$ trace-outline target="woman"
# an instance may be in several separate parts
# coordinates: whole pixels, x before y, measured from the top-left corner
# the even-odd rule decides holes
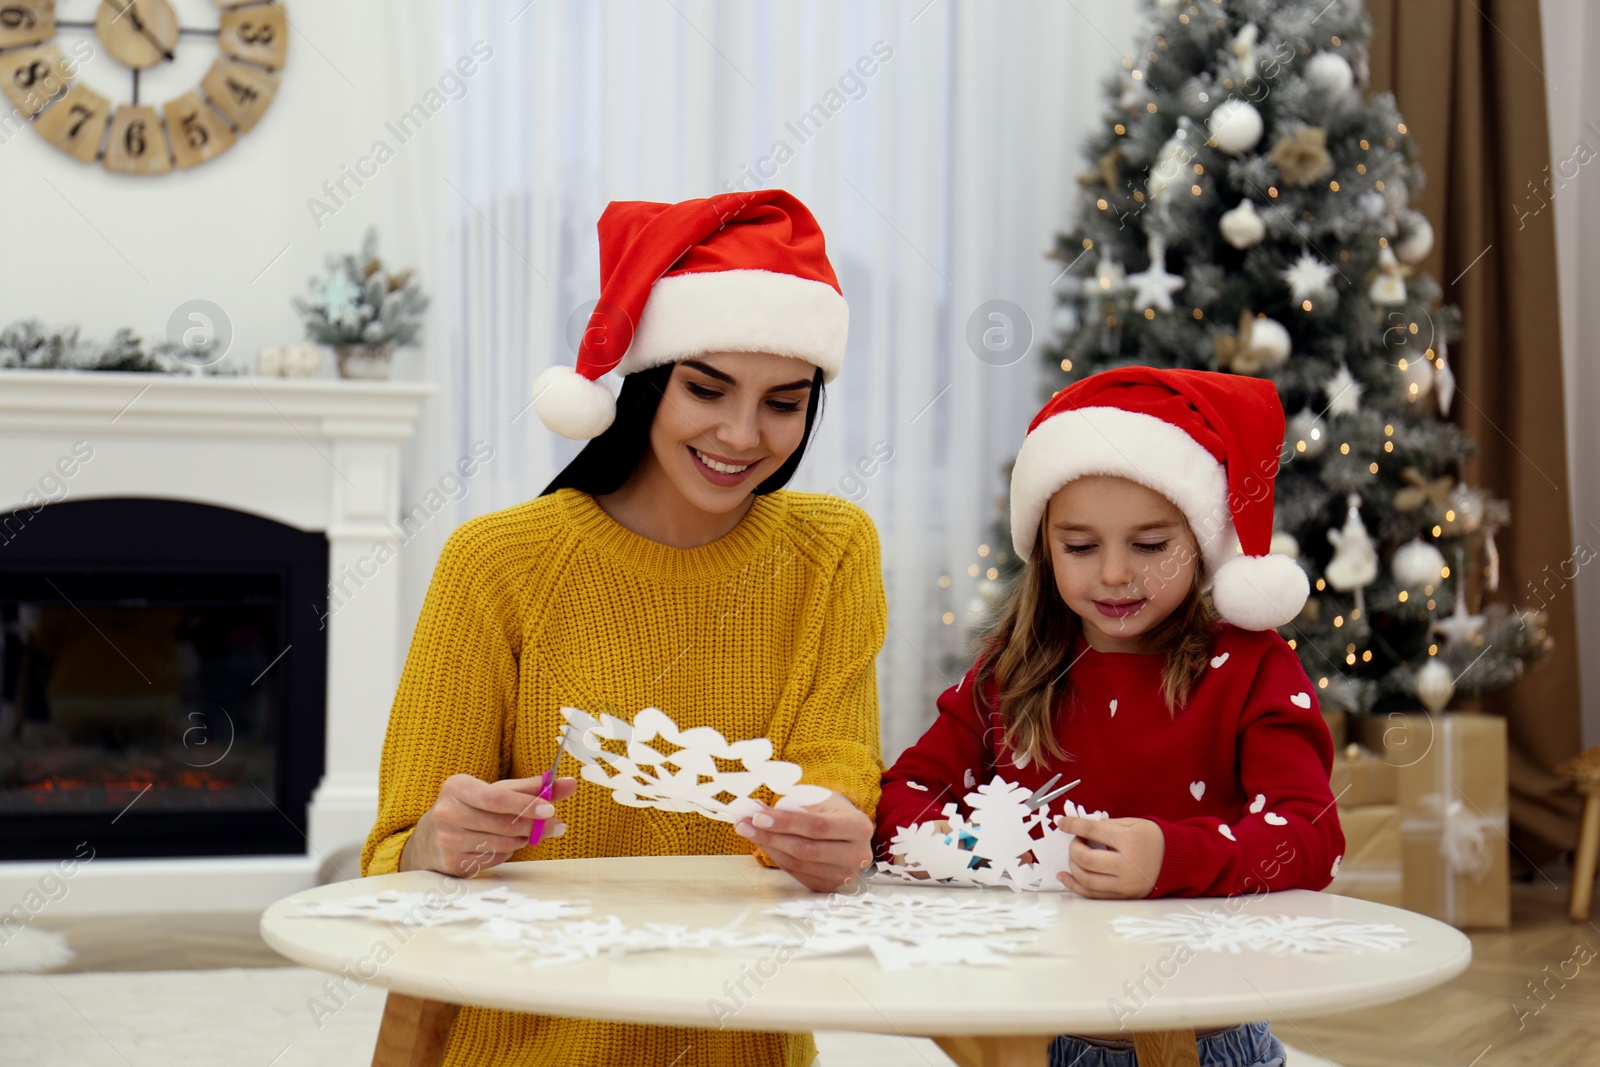
[[[785,492],[843,356],[849,315],[814,218],[792,195],[771,189],[676,204],[613,202],[600,219],[602,295],[579,349],[577,369],[551,368],[535,382],[536,409],[552,430],[591,441],[537,500],[463,524],[441,554],[403,672],[383,751],[378,819],[363,853],[363,875],[421,868],[465,876],[508,860],[751,852],[817,891],[833,890],[868,864],[881,771],[874,662],[887,628],[877,537],[864,512],[838,497]],[[772,812],[732,827],[693,815],[622,807],[602,789],[559,778],[552,805],[538,799],[539,776],[555,759],[563,704],[629,719],[644,706],[660,707],[682,727],[713,726],[731,739],[769,736],[777,757],[802,765],[804,781],[833,789],[830,799],[801,812]],[[816,1056],[810,1035],[691,1030],[552,1018],[465,1007],[452,1028],[445,1064],[806,1065]],[[560,814],[537,848],[526,846],[532,821]],[[614,368],[626,377],[617,400],[594,379]]]

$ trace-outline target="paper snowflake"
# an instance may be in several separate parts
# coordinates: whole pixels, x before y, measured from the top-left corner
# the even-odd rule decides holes
[[[1112,931],[1129,940],[1185,943],[1198,950],[1238,954],[1245,950],[1284,954],[1351,952],[1368,950],[1389,951],[1410,943],[1411,939],[1404,929],[1393,924],[1367,923],[1312,917],[1244,915],[1194,911],[1189,913],[1171,913],[1159,918],[1119,917],[1112,920]]]
[[[1049,804],[1032,811],[1026,805],[1031,791],[997,777],[964,796],[971,815],[964,817],[955,802],[944,805],[942,814],[948,830],[935,821],[898,829],[888,850],[902,861],[877,863],[881,874],[907,882],[968,886],[1004,886],[1015,890],[1052,891],[1064,889],[1056,876],[1069,868],[1069,848],[1075,836],[1056,828]],[[1105,811],[1091,813],[1068,800],[1061,800],[1062,814],[1100,820],[1108,817]]]
[[[455,923],[491,921],[535,922],[565,919],[587,915],[590,909],[587,902],[534,898],[503,887],[495,888],[450,899],[436,892],[425,893],[390,890],[374,895],[355,896],[337,900],[302,902],[296,915],[304,917],[339,918],[356,918],[415,926],[437,926]]]
[[[734,949],[755,946],[771,946],[782,942],[781,936],[766,932],[736,930],[739,920],[727,927],[689,927],[675,924],[647,923],[632,927],[613,915],[598,918],[539,925],[508,919],[493,919],[455,936],[459,940],[493,943],[507,948],[536,967],[555,966],[604,957],[613,958],[636,953],[693,949]]]
[[[568,750],[583,763],[582,779],[609,789],[618,804],[669,811],[696,812],[714,820],[732,823],[760,812],[764,806],[750,795],[763,787],[779,797],[776,808],[791,810],[818,803],[832,795],[825,787],[798,784],[803,770],[798,764],[773,759],[773,743],[765,737],[729,743],[716,728],[700,727],[682,730],[659,708],[643,708],[631,723],[605,713],[597,720],[581,709],[565,707],[560,710],[575,733]]]
[[[833,894],[819,900],[792,900],[765,910],[764,914],[785,918],[791,931],[798,927],[804,935],[791,943],[801,954],[819,956],[869,951],[885,971],[897,971],[924,964],[1008,965],[1012,955],[1031,946],[1037,938],[1023,933],[1055,926],[1055,910],[1036,903],[934,894],[888,894],[868,892],[854,895]]]

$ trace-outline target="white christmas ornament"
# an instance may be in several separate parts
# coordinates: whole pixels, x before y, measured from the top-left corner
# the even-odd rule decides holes
[[[1336,53],[1323,51],[1312,57],[1305,66],[1305,78],[1315,88],[1325,95],[1338,98],[1348,95],[1354,85],[1354,72],[1344,57]]]
[[[1438,340],[1437,361],[1434,376],[1434,391],[1440,414],[1448,417],[1456,386],[1455,377],[1448,361],[1447,340],[1441,335]]]
[[[1295,558],[1299,557],[1299,547],[1297,539],[1291,534],[1285,531],[1275,531],[1271,537],[1269,552]]]
[[[1328,429],[1322,418],[1308,408],[1303,408],[1300,412],[1290,418],[1287,426],[1286,441],[1293,450],[1293,455],[1314,458],[1322,453],[1326,446]]]
[[[1407,358],[1402,358],[1398,364],[1402,379],[1406,386],[1406,398],[1412,402],[1419,402],[1427,397],[1432,389],[1434,381],[1434,371],[1432,363],[1424,356],[1417,355]]]
[[[1208,119],[1208,128],[1210,135],[1220,150],[1233,155],[1240,155],[1254,148],[1261,138],[1264,128],[1263,120],[1256,108],[1246,101],[1232,97],[1217,107]]]
[[[1336,416],[1348,416],[1356,414],[1359,410],[1363,387],[1356,382],[1346,366],[1342,364],[1335,376],[1323,385],[1323,390],[1329,401],[1329,411]]]
[[[1230,50],[1234,57],[1234,67],[1241,81],[1255,74],[1258,56],[1259,27],[1254,23],[1247,23],[1231,41]]]
[[[1219,230],[1226,241],[1234,248],[1244,250],[1259,244],[1265,237],[1265,223],[1257,212],[1253,201],[1246,199],[1234,208],[1223,214],[1219,221]]]
[[[1409,203],[1409,189],[1407,183],[1402,178],[1396,178],[1386,182],[1381,194],[1388,212],[1397,213],[1405,209]]]
[[[1382,194],[1375,191],[1368,191],[1358,196],[1357,203],[1363,214],[1371,221],[1376,221],[1383,217],[1388,209]]]
[[[583,764],[582,779],[606,787],[619,804],[668,811],[698,813],[715,820],[732,823],[759,813],[764,807],[750,795],[763,786],[780,797],[775,807],[784,810],[799,810],[827,799],[832,791],[819,786],[798,784],[803,770],[798,764],[772,759],[773,743],[765,737],[729,743],[715,728],[702,727],[680,730],[670,717],[655,707],[641,710],[631,724],[605,713],[598,721],[580,708],[562,707],[562,714],[575,732],[567,750]],[[723,771],[717,761],[739,763],[741,770]],[[605,741],[620,743],[625,755],[606,749]],[[617,773],[608,775],[604,763]]]
[[[1160,311],[1172,311],[1173,305],[1172,295],[1182,289],[1185,283],[1182,276],[1169,273],[1166,269],[1164,239],[1152,234],[1147,245],[1151,265],[1145,270],[1127,276],[1127,281],[1133,289],[1133,306],[1139,310],[1152,309]]]
[[[1056,875],[1069,869],[1069,848],[1075,836],[1056,828],[1047,804],[1034,811],[1025,806],[1031,791],[997,777],[963,797],[972,814],[965,818],[954,801],[945,805],[941,815],[949,830],[937,820],[898,828],[888,850],[900,862],[881,862],[876,866],[883,875],[903,881],[968,886],[1004,886],[1021,891],[1055,891],[1064,889]],[[1093,819],[1106,819],[1106,811],[1090,813],[1063,798],[1063,814]]]
[[[1378,558],[1375,546],[1361,518],[1359,495],[1352,493],[1347,498],[1347,517],[1341,530],[1327,530],[1328,541],[1335,547],[1334,555],[1325,569],[1324,576],[1330,586],[1342,592],[1359,591],[1374,582],[1378,573]]]
[[[1269,318],[1256,318],[1251,323],[1249,347],[1261,353],[1264,365],[1271,367],[1281,366],[1287,362],[1291,352],[1291,339],[1287,330],[1281,323]]]
[[[1494,592],[1498,590],[1500,579],[1500,557],[1495,540],[1495,527],[1490,527],[1486,530],[1485,539],[1486,569],[1486,587],[1489,592]]]
[[[1408,542],[1395,551],[1391,561],[1391,572],[1397,584],[1407,589],[1415,589],[1439,582],[1445,563],[1442,553],[1434,546],[1418,538]]]
[[[1294,300],[1298,303],[1306,300],[1334,302],[1338,296],[1333,281],[1338,272],[1332,264],[1303,251],[1300,257],[1280,274],[1289,287]]]
[[[1153,202],[1160,202],[1169,188],[1178,185],[1187,185],[1186,173],[1194,152],[1189,146],[1184,130],[1180,129],[1163,146],[1149,172],[1146,182],[1146,193]]]
[[[1413,683],[1414,695],[1427,711],[1435,714],[1441,711],[1449,702],[1455,691],[1454,681],[1449,670],[1439,659],[1432,657],[1416,672]]]
[[[1431,628],[1433,633],[1444,636],[1448,648],[1476,644],[1486,621],[1484,614],[1473,615],[1468,612],[1458,584],[1455,608],[1451,616],[1441,620],[1435,620]]]
[[[1409,231],[1407,237],[1395,244],[1395,251],[1399,260],[1408,264],[1418,264],[1427,257],[1433,247],[1434,239],[1434,230],[1425,216],[1418,212],[1410,212],[1407,216]]]
[[[1368,290],[1369,301],[1376,306],[1388,307],[1405,305],[1407,297],[1404,276],[1392,248],[1386,245],[1380,249],[1377,273]]]

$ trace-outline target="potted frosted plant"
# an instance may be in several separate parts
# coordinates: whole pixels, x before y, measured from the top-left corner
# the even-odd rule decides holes
[[[334,347],[340,376],[349,379],[388,379],[394,347],[415,345],[429,301],[413,280],[412,270],[389,274],[377,256],[377,232],[369,228],[359,254],[328,256],[325,273],[310,280],[312,295],[310,302],[295,298],[293,304],[304,319],[309,339]]]

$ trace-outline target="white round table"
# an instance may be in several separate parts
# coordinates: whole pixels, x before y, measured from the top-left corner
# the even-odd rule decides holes
[[[1006,967],[929,965],[890,974],[868,954],[789,960],[768,977],[747,980],[738,1012],[719,1018],[715,1006],[771,949],[658,951],[536,969],[496,945],[462,942],[450,926],[401,931],[369,920],[296,916],[298,904],[388,891],[459,893],[462,880],[420,870],[335,883],[300,892],[271,905],[261,919],[261,935],[275,950],[308,967],[352,975],[391,990],[373,1065],[437,1066],[451,1022],[462,1003],[527,1013],[692,1027],[795,1031],[839,1029],[933,1037],[959,1064],[1044,1064],[1051,1035],[1127,1031],[1138,1043],[1141,1066],[1196,1064],[1194,1030],[1258,1020],[1284,1020],[1392,1002],[1442,983],[1467,969],[1472,947],[1462,932],[1422,915],[1353,898],[1301,890],[1232,898],[1095,901],[1060,892],[1027,895],[1057,909],[1057,924],[1037,933],[1039,955],[1019,955]],[[613,858],[506,863],[471,880],[506,885],[530,896],[589,901],[594,916],[614,914],[630,925],[651,922],[723,927],[745,909],[755,921],[761,909],[786,900],[817,898],[782,872],[761,867],[749,856]],[[1113,917],[1182,914],[1192,907],[1203,912],[1322,917],[1402,926],[1413,940],[1397,950],[1295,955],[1180,951],[1175,944],[1128,940],[1111,931]],[[874,892],[976,894],[976,890],[872,883]]]

